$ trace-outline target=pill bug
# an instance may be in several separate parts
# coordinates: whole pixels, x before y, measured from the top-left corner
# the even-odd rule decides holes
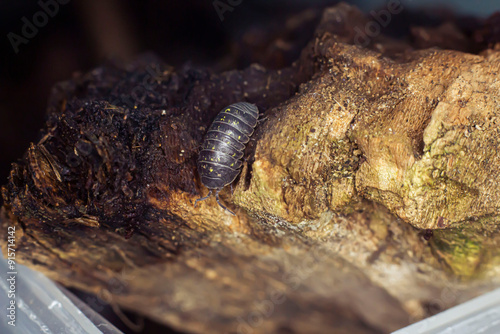
[[[258,121],[259,111],[255,105],[245,102],[240,102],[231,105],[220,111],[211,125],[206,134],[198,157],[197,166],[198,172],[200,176],[202,184],[210,190],[207,196],[197,199],[194,206],[199,202],[209,198],[214,190],[217,203],[224,209],[234,215],[235,214],[221,204],[219,198],[219,193],[222,188],[232,183],[241,171],[243,153],[245,146],[253,132]]]

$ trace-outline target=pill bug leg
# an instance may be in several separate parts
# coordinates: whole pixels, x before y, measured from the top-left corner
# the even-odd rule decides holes
[[[207,199],[211,196],[212,192],[212,190],[210,190],[207,196],[197,199],[194,204],[194,206],[195,208],[198,201],[202,201]]]
[[[216,193],[216,200],[219,205],[220,206],[225,210],[227,211],[234,216],[235,216],[235,214],[223,205],[220,202],[219,197],[219,193],[221,190],[222,189],[218,189]]]

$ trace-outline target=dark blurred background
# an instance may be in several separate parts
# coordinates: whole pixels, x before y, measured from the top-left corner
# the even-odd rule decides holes
[[[180,66],[188,61],[218,71],[245,67],[255,61],[274,68],[287,66],[297,58],[301,47],[307,43],[320,16],[321,9],[337,2],[333,0],[235,0],[229,1],[197,0],[0,0],[0,7],[0,130],[0,185],[5,184],[12,162],[20,159],[30,142],[37,142],[39,129],[43,126],[46,106],[52,86],[57,82],[71,79],[75,73],[86,72],[110,60],[126,63],[145,52],[153,52],[169,65]],[[386,29],[386,33],[402,38],[408,34],[410,23],[432,26],[443,22],[443,18],[457,14],[469,18],[462,21],[464,25],[477,26],[479,18],[487,16],[500,8],[499,0],[428,1],[401,1],[406,10],[396,17]],[[351,1],[365,11],[384,7],[387,2],[382,0],[368,1]],[[143,333],[167,333],[166,328],[147,320]],[[124,331],[131,332],[109,309],[104,313]],[[240,3],[221,15],[217,11],[216,4]],[[289,31],[288,36],[279,36],[285,25]],[[27,27],[26,22],[35,23],[40,26]],[[295,20],[287,20],[292,14],[297,16]],[[293,30],[294,21],[301,29]],[[279,39],[281,43],[270,43]]]

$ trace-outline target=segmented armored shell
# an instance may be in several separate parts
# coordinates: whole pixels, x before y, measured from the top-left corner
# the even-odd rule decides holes
[[[243,153],[245,146],[253,132],[256,125],[259,114],[258,108],[254,105],[246,102],[240,102],[231,105],[221,110],[214,120],[205,136],[199,156],[197,166],[201,181],[207,188],[220,190],[225,186],[233,182],[241,171]]]

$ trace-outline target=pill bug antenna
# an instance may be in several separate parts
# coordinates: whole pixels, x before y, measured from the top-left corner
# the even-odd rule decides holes
[[[236,216],[234,215],[236,214],[231,211],[226,207],[220,203],[219,197],[219,193],[221,190],[222,189],[218,189],[216,192],[215,197],[216,195],[216,200],[220,207],[227,211],[234,216]]]
[[[202,201],[208,199],[211,195],[212,194],[212,190],[210,190],[207,196],[197,199],[194,204],[194,208],[195,206],[196,208],[197,202]]]
[[[265,114],[267,110],[265,107],[257,104],[253,104],[258,108],[259,112],[258,121],[257,119],[258,124],[260,124],[269,118],[265,115]]]
[[[260,115],[259,113],[259,117],[257,121],[257,122],[259,125],[264,122],[268,119],[268,116],[264,116],[264,115],[262,112]]]

